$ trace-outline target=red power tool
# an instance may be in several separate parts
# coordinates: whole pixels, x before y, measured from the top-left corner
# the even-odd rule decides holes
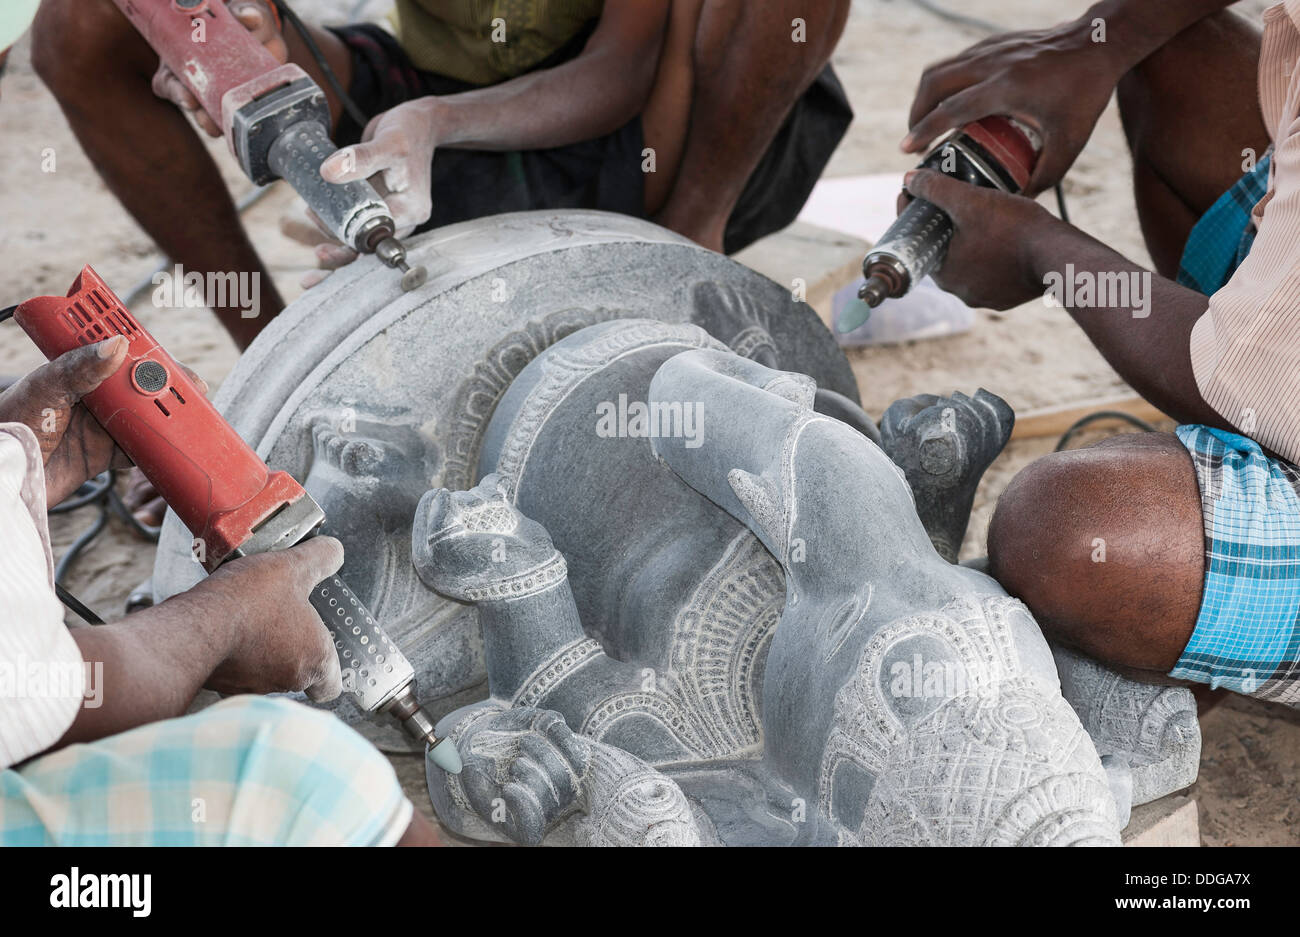
[[[846,333],[861,325],[875,307],[888,298],[899,298],[942,264],[954,231],[951,218],[941,209],[926,200],[913,198],[863,261],[864,284],[858,295],[867,308],[846,311],[836,328]],[[934,148],[917,167],[935,170],[969,183],[1019,195],[1027,184],[1037,161],[1039,144],[1032,130],[1007,117],[993,116],[967,125]]]
[[[412,291],[428,278],[424,267],[409,268],[405,248],[395,236],[395,224],[386,203],[367,181],[331,184],[320,177],[320,165],[337,150],[328,136],[332,118],[324,92],[299,65],[279,63],[227,9],[225,0],[113,0],[130,22],[192,93],[208,116],[221,128],[233,153],[246,175],[259,186],[283,177],[339,240],[361,253],[374,253],[385,264],[403,272],[402,288]]]
[[[294,478],[282,471],[270,471],[261,458],[248,446],[158,342],[133,316],[89,265],[82,270],[66,297],[49,296],[30,299],[17,307],[13,317],[50,361],[71,349],[121,335],[129,341],[127,356],[121,368],[82,401],[122,450],[137,465],[195,537],[194,554],[209,573],[228,559],[292,546],[315,534],[325,518],[322,509]],[[413,739],[427,743],[430,758],[447,772],[459,773],[460,761],[456,748],[435,737],[433,721],[417,702],[414,669],[370,613],[337,575],[314,588],[310,600],[333,637],[340,659],[345,687],[366,711],[391,713]]]

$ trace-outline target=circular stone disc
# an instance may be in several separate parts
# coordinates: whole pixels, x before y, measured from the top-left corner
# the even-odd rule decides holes
[[[476,484],[483,434],[494,408],[516,375],[542,350],[582,327],[613,319],[642,318],[695,323],[734,351],[773,367],[807,373],[825,388],[857,402],[857,389],[847,361],[810,306],[793,301],[790,291],[738,263],[648,222],[605,212],[569,211],[507,214],[440,228],[407,241],[409,263],[428,268],[428,283],[407,293],[395,272],[368,255],[347,266],[289,305],[254,341],[213,399],[223,414],[268,463],[302,480],[328,513],[325,531],[343,539],[349,558],[341,574],[411,660],[419,679],[421,698],[436,716],[485,694],[481,639],[473,610],[436,596],[419,581],[410,563],[410,521],[416,500],[430,487],[469,488]],[[158,601],[192,586],[202,573],[190,554],[191,536],[169,512],[159,544],[153,582]],[[379,721],[358,727],[386,746],[407,747],[397,731]],[[338,714],[354,724],[368,722],[350,703],[339,703]]]

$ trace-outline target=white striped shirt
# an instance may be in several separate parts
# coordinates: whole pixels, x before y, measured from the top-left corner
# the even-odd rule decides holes
[[[1193,326],[1190,343],[1192,369],[1202,396],[1225,420],[1292,463],[1300,463],[1300,68],[1300,0],[1287,0],[1267,9],[1259,75],[1259,96],[1264,119],[1274,145],[1268,193],[1253,210],[1258,232],[1250,253],[1226,285],[1211,297],[1208,310]]]
[[[62,609],[53,589],[54,568],[46,520],[43,462],[36,438],[28,426],[0,423],[0,770],[43,751],[59,739],[73,723],[84,692],[84,667],[79,650],[63,621]]]

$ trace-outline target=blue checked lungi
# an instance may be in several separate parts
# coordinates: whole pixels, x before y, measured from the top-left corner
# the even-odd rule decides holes
[[[1272,152],[1270,148],[1251,171],[1247,173],[1216,202],[1195,225],[1188,237],[1176,282],[1209,296],[1221,289],[1244,260],[1252,247],[1257,232],[1252,221],[1252,213],[1256,205],[1267,193]]]
[[[1171,675],[1282,703],[1300,704],[1300,470],[1291,464],[1268,457],[1257,443],[1238,434],[1197,425],[1178,426],[1176,433],[1192,457],[1200,489],[1205,535],[1205,575],[1202,602],[1194,632]]]
[[[0,773],[0,845],[392,845],[408,827],[413,810],[385,756],[334,716],[284,699],[242,696],[227,699],[198,713],[145,726],[92,743],[73,745]]]

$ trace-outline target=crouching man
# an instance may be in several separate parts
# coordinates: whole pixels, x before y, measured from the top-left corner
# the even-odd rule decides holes
[[[1300,74],[1300,0],[1286,0],[1267,11],[1263,34],[1215,0],[1166,5],[1104,0],[1075,22],[1052,30],[1005,36],[932,68],[921,82],[908,149],[968,119],[1008,113],[1038,128],[1046,146],[1031,189],[1050,187],[1073,162],[1115,87],[1132,153],[1139,218],[1159,275],[1152,275],[1028,199],[972,187],[928,171],[908,176],[908,192],[938,204],[954,218],[956,233],[939,281],[972,304],[1007,310],[1052,289],[1115,370],[1143,396],[1181,423],[1174,434],[1127,435],[1034,462],[1013,481],[999,502],[988,536],[992,572],[1009,591],[1023,599],[1049,634],[1105,662],[1293,704],[1300,703],[1300,340]],[[1150,286],[1099,302],[1099,285],[1136,278]],[[1089,277],[1093,289],[1059,288],[1070,277]],[[1099,20],[1106,24],[1106,43],[1093,41]],[[1266,157],[1243,170],[1243,154]]]
[[[237,695],[194,715],[182,715],[204,685],[231,695],[304,690],[314,700],[332,699],[342,691],[339,664],[329,635],[307,598],[312,587],[339,567],[344,554],[338,541],[320,537],[289,550],[234,560],[189,591],[118,623],[68,630],[55,592],[46,512],[94,475],[125,459],[79,400],[122,366],[128,344],[120,337],[74,350],[33,372],[0,395],[0,668],[8,678],[0,682],[0,845],[377,845],[437,843],[436,835],[403,794],[391,767],[379,752],[333,716],[287,700]]]

